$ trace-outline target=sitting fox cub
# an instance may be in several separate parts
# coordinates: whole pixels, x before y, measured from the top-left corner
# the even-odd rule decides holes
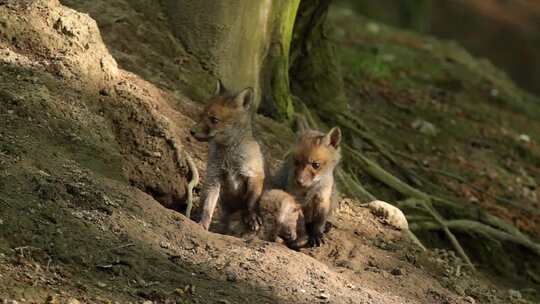
[[[251,230],[257,230],[260,222],[256,214],[258,201],[262,192],[265,175],[264,171],[263,158],[259,145],[252,135],[251,118],[251,109],[254,91],[249,87],[236,94],[229,94],[218,82],[218,88],[215,96],[204,110],[197,125],[191,129],[191,135],[200,141],[209,141],[209,152],[206,181],[203,192],[204,202],[202,216],[200,223],[205,229],[209,228],[216,205],[219,201],[222,208],[224,223],[228,223],[230,213],[235,211],[244,210],[244,220]]]
[[[274,242],[284,241],[285,245],[293,249],[297,249],[305,245],[307,236],[303,213],[301,205],[297,203],[294,197],[287,193],[281,190],[274,189],[266,191],[262,194],[259,204],[259,209],[262,220],[262,226],[259,235],[263,240]]]
[[[284,190],[293,195],[302,206],[303,215],[305,219],[310,246],[320,246],[326,222],[333,208],[332,196],[334,189],[334,179],[333,172],[341,157],[340,151],[341,131],[337,126],[325,134],[315,130],[303,129],[299,130],[299,136],[296,144],[273,180],[274,187]]]

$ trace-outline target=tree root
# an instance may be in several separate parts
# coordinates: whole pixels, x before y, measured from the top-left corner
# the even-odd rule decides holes
[[[186,187],[186,202],[187,206],[186,211],[186,217],[190,219],[193,203],[193,190],[198,184],[200,179],[198,170],[191,156],[187,151],[183,151],[184,157],[182,157],[182,153],[178,146],[176,140],[171,136],[166,133],[165,137],[167,142],[171,147],[174,151],[176,159],[177,164],[183,164],[183,159],[186,162],[191,173],[191,179],[188,183]]]
[[[191,172],[191,179],[187,185],[187,197],[186,201],[187,205],[186,210],[186,217],[190,219],[193,202],[193,189],[198,185],[199,181],[199,175],[198,170],[192,158],[188,153],[184,151],[186,161]]]
[[[361,154],[350,147],[344,144],[344,150],[349,153],[354,160],[359,164],[361,168],[373,177],[406,196],[428,201],[430,200],[430,196],[414,188],[403,182],[382,168],[374,162],[365,157]]]
[[[502,241],[509,241],[524,246],[540,256],[540,245],[533,242],[516,228],[497,217],[477,208],[470,213],[476,214],[480,222],[466,219],[448,220],[442,217],[434,206],[435,205],[454,210],[463,210],[463,206],[442,198],[428,194],[411,186],[393,175],[374,162],[344,143],[343,149],[357,166],[371,176],[409,199],[395,203],[400,208],[410,208],[425,214],[429,215],[430,221],[425,221],[426,216],[422,216],[423,220],[410,224],[411,229],[442,230],[457,253],[470,268],[476,269],[458,240],[451,230],[467,232],[475,232]],[[403,175],[414,182],[415,176],[400,165],[391,154],[368,133],[367,129],[356,116],[348,114],[336,114],[338,123],[364,140],[400,170]],[[338,178],[351,194],[362,201],[371,201],[375,197],[366,190],[348,173],[340,169],[337,173]],[[309,109],[304,105],[302,109],[306,116],[308,122],[316,126],[315,120]],[[422,248],[426,249],[415,235],[411,231],[409,237]]]
[[[453,173],[442,170],[421,167],[422,170],[430,172],[454,179],[461,183],[466,185],[478,192],[482,193],[494,199],[498,202],[504,204],[510,205],[520,209],[525,210],[532,213],[538,214],[538,211],[533,208],[528,208],[524,206],[510,200],[490,193],[481,188],[474,185],[469,182],[463,177]]]
[[[540,256],[540,245],[526,239],[518,237],[492,227],[475,221],[465,220],[452,220],[444,222],[447,228],[466,233],[475,233],[488,236],[499,241],[505,241],[517,244],[529,249],[536,254]],[[426,221],[424,222],[418,222],[410,225],[411,230],[440,230],[444,228],[440,224],[433,222]]]
[[[361,184],[357,182],[346,172],[341,168],[337,170],[337,176],[342,185],[346,188],[348,193],[352,196],[357,198],[362,202],[371,202],[377,198],[367,191]]]
[[[349,114],[343,114],[342,116],[338,116],[338,123],[362,138],[366,142],[370,145],[376,150],[384,157],[393,165],[399,170],[399,172],[405,176],[408,181],[418,186],[422,184],[417,176],[398,162],[391,153],[390,153],[384,148],[382,144],[377,141],[372,135],[368,133],[363,125],[359,119]],[[354,124],[359,126],[359,128],[355,127]],[[354,123],[352,123],[349,121],[353,121]]]
[[[427,251],[427,249],[414,233],[410,230],[412,229],[407,229],[406,232],[407,236],[411,239],[411,241],[415,244],[423,251]]]

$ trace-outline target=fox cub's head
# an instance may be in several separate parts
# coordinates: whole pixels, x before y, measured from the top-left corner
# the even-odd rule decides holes
[[[299,186],[304,187],[308,187],[317,182],[323,177],[327,175],[332,174],[341,157],[340,150],[341,132],[338,127],[334,127],[326,134],[313,130],[301,130],[299,136],[298,141],[292,153],[292,159],[294,167],[294,182]]]
[[[239,133],[251,128],[250,115],[251,115],[250,108],[252,104],[254,92],[252,88],[247,88],[236,94],[229,94],[218,81],[218,87],[216,91],[216,96],[211,99],[199,118],[199,122],[190,131],[191,135],[200,141],[214,141],[218,143],[225,143]]]

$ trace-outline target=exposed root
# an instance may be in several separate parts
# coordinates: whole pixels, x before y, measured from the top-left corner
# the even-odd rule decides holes
[[[191,179],[187,185],[187,197],[186,201],[187,205],[186,212],[186,217],[190,219],[193,202],[193,189],[198,185],[199,181],[199,175],[198,170],[190,154],[185,151],[184,152],[186,161],[190,170],[191,174]]]
[[[426,251],[427,250],[425,246],[423,244],[417,237],[410,229],[407,229],[406,232],[407,236],[411,239],[411,241],[419,247],[422,251]]]
[[[533,242],[516,228],[499,218],[479,209],[468,212],[477,216],[480,222],[466,219],[448,220],[442,217],[433,205],[437,205],[452,210],[463,211],[463,206],[442,198],[425,193],[404,182],[384,169],[375,162],[369,159],[348,145],[343,144],[343,149],[357,166],[371,176],[409,199],[395,203],[400,208],[409,208],[418,212],[423,215],[416,221],[414,216],[408,216],[409,220],[415,222],[409,225],[416,229],[423,228],[429,230],[443,230],[451,245],[468,266],[474,269],[473,264],[458,240],[451,230],[461,231],[481,234],[502,241],[507,241],[522,245],[540,256],[540,245]],[[415,184],[420,184],[419,179],[399,164],[391,154],[368,132],[366,128],[358,118],[350,114],[336,114],[338,123],[361,138],[378,151],[384,157],[400,170],[402,174]],[[365,189],[354,177],[343,170],[337,170],[337,176],[342,184],[351,195],[362,201],[372,201],[375,197]],[[301,108],[307,122],[315,126],[317,125],[315,120],[309,109],[301,103]],[[423,245],[411,231],[409,237],[421,248],[426,249]]]
[[[388,186],[394,189],[402,194],[406,196],[429,201],[430,199],[428,195],[414,188],[403,182],[382,168],[374,162],[365,157],[361,154],[350,147],[344,144],[344,150],[350,154],[350,155],[357,163],[363,170],[378,180],[384,183]]]
[[[430,172],[454,179],[480,193],[482,193],[494,199],[498,202],[504,204],[510,205],[527,211],[533,213],[538,213],[538,211],[533,208],[529,208],[525,205],[521,205],[515,202],[505,198],[495,195],[494,195],[483,189],[474,185],[469,182],[463,177],[453,173],[447,171],[436,169],[427,168],[421,167],[422,170]]]
[[[337,175],[338,179],[345,188],[348,194],[358,199],[362,202],[369,202],[377,199],[370,193],[360,184],[355,181],[350,175],[341,168],[337,170]]]
[[[418,177],[409,170],[403,166],[395,159],[393,155],[384,148],[382,144],[377,141],[366,129],[358,118],[353,115],[348,114],[338,115],[338,123],[357,135],[363,140],[373,147],[376,150],[393,165],[398,169],[400,173],[404,175],[408,181],[418,186],[422,184]],[[359,127],[354,126],[358,125]]]
[[[451,229],[465,233],[475,233],[488,236],[499,241],[505,241],[517,244],[529,249],[536,254],[540,256],[540,245],[533,242],[527,239],[517,237],[508,233],[483,224],[475,221],[465,220],[451,220],[445,222],[445,226]],[[411,230],[440,230],[444,228],[438,223],[426,221],[427,222],[418,222],[410,225]]]

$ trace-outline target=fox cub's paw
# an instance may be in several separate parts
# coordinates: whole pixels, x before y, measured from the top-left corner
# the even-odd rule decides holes
[[[198,226],[199,225],[205,230],[209,230],[210,223],[207,221],[202,220],[198,222]]]
[[[245,224],[248,226],[251,231],[258,231],[262,223],[261,219],[258,215],[254,213],[251,213],[247,215],[246,216],[244,219]]]
[[[309,236],[309,246],[312,247],[319,247],[323,244],[325,243],[323,237],[323,233],[319,232],[318,232]]]

